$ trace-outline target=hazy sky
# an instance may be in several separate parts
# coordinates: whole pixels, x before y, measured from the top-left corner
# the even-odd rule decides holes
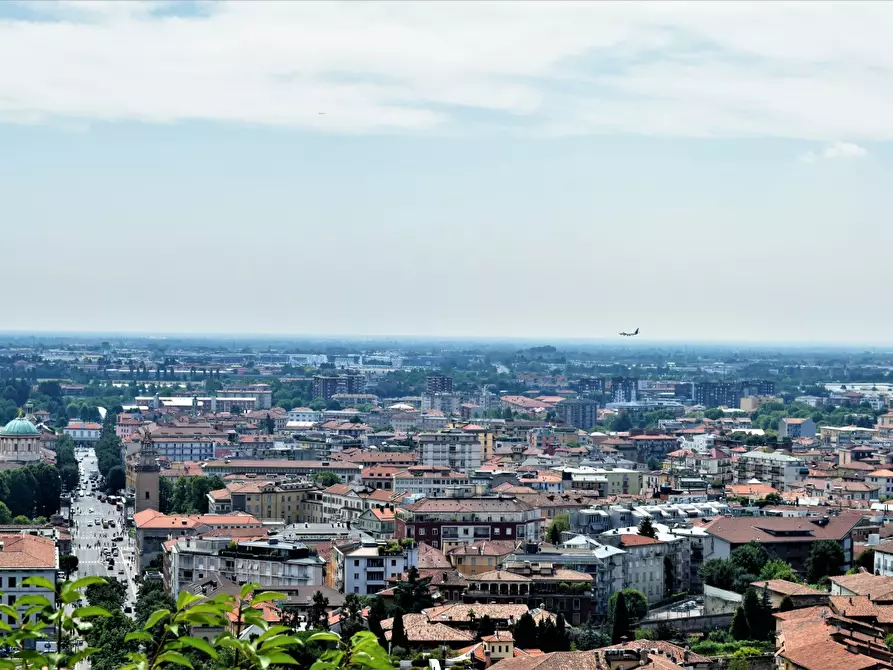
[[[364,334],[602,338],[639,326],[648,339],[814,340],[891,341],[890,277],[893,111],[893,5],[885,3],[487,3],[479,2],[154,4],[117,2],[0,3],[0,211],[3,274],[10,288],[0,329]]]

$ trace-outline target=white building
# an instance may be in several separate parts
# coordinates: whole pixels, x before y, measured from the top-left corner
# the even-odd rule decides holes
[[[416,565],[417,549],[402,549],[399,553],[385,554],[384,546],[372,541],[363,541],[345,546],[335,546],[333,552],[336,564],[336,588],[346,594],[371,595],[389,587],[388,580],[407,572],[410,566]]]
[[[608,543],[615,544],[626,553],[624,563],[624,588],[632,588],[638,590],[645,595],[649,604],[662,600],[667,596],[664,569],[664,557],[671,553],[669,544],[660,540],[639,535],[634,527],[609,531],[600,535],[600,539]]]
[[[792,440],[800,438],[814,438],[816,433],[816,426],[813,420],[809,418],[796,418],[784,417],[779,419],[778,432],[780,438],[788,438]]]
[[[736,474],[736,483],[742,484],[756,479],[781,491],[787,490],[789,486],[805,479],[808,473],[808,467],[804,460],[781,451],[769,452],[756,450],[739,456]]]
[[[887,577],[893,577],[893,541],[888,541],[879,544],[874,547],[874,571],[876,575]]]
[[[436,467],[414,466],[408,469],[393,474],[393,491],[402,492],[416,498],[434,498],[445,497],[448,491],[471,494],[473,487],[467,474],[454,471],[447,467],[440,468]]]
[[[870,473],[865,477],[865,481],[870,484],[879,486],[878,497],[888,497],[893,495],[893,470],[887,469],[880,469]]]
[[[321,412],[312,409],[307,407],[297,407],[288,411],[288,421],[314,423],[320,422]]]
[[[480,467],[482,463],[482,445],[477,435],[460,430],[418,434],[418,440],[421,464],[428,466],[446,467],[465,472],[470,472]]]
[[[57,549],[53,540],[45,537],[34,536],[24,532],[17,534],[0,534],[0,589],[3,593],[0,602],[16,608],[20,614],[29,608],[16,606],[16,602],[25,596],[45,596],[54,606],[56,601],[54,592],[39,587],[23,585],[25,579],[31,577],[41,577],[55,585],[59,568],[59,558]],[[14,629],[18,624],[4,615],[3,619],[9,623]],[[48,632],[52,632],[52,626]]]
[[[163,554],[165,584],[176,599],[180,589],[192,582],[216,575],[237,583],[258,582],[265,589],[280,586],[319,586],[324,584],[323,572],[325,561],[300,542],[287,542],[272,538],[254,541],[239,541],[234,547],[232,537],[178,537],[164,543]]]
[[[98,442],[101,434],[102,426],[97,423],[78,421],[70,421],[68,425],[63,428],[63,433],[69,436],[77,443]]]

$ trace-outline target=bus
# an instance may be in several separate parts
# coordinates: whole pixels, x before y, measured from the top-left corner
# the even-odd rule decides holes
[[[108,529],[109,528],[108,521],[109,520],[103,519],[102,522],[102,526],[104,529]]]

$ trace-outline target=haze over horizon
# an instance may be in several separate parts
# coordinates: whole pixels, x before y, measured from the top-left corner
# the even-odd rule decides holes
[[[882,303],[893,231],[879,217],[889,206],[893,51],[888,46],[893,6],[867,3],[473,3],[61,3],[0,3],[0,59],[17,65],[0,70],[0,214],[7,234],[3,264],[27,310],[10,298],[0,329],[17,331],[260,334],[612,340],[619,331],[640,328],[642,341],[829,342],[854,345],[884,342],[893,320]]]

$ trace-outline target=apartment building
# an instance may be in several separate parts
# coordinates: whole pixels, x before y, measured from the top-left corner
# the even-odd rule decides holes
[[[318,423],[321,418],[321,412],[312,409],[308,407],[297,407],[288,411],[287,416],[289,422],[307,423],[309,424]]]
[[[55,606],[56,596],[54,591],[39,587],[23,585],[23,581],[30,577],[42,577],[52,584],[56,584],[59,567],[59,555],[53,539],[35,536],[26,531],[0,534],[0,589],[3,594],[0,598],[0,603],[15,608],[21,616],[29,607],[16,605],[25,596],[44,596]],[[18,628],[18,623],[6,615],[2,618],[14,629]],[[54,634],[52,625],[45,631],[52,640]],[[26,648],[34,649],[34,641],[30,640],[25,642]],[[37,615],[31,615],[32,619]]]
[[[70,436],[77,444],[91,444],[99,441],[101,435],[102,425],[98,423],[79,421],[74,420],[69,422],[63,429],[63,434]]]
[[[740,384],[732,382],[705,382],[697,382],[693,384],[693,400],[695,404],[702,405],[706,407],[718,407],[723,406],[733,408],[739,408],[742,395]]]
[[[181,588],[195,581],[215,576],[241,584],[251,582],[260,583],[265,589],[280,586],[320,586],[324,584],[324,560],[300,542],[285,542],[273,537],[254,540],[240,540],[224,535],[213,537],[177,537],[165,542],[163,546],[163,575],[166,587],[175,600]]]
[[[555,411],[559,418],[567,425],[584,430],[590,430],[597,424],[597,413],[598,405],[597,401],[581,398],[562,400],[555,405]]]
[[[781,451],[771,452],[757,450],[739,455],[736,472],[736,483],[743,484],[755,479],[780,491],[785,491],[791,485],[804,480],[808,474],[807,463],[803,459]]]
[[[430,375],[426,377],[426,394],[445,393],[452,393],[453,389],[453,381],[452,377],[445,375]]]
[[[464,472],[470,472],[480,467],[482,463],[482,444],[476,435],[462,430],[451,430],[428,433],[420,433],[417,437],[420,463],[427,466],[447,467]]]
[[[524,500],[500,496],[490,496],[461,499],[423,499],[403,507],[398,514],[396,526],[398,538],[407,537],[445,551],[456,546],[482,540],[508,540],[534,543],[540,541],[543,535],[544,520],[540,510]]]
[[[209,492],[209,512],[213,514],[226,514],[234,512],[244,512],[265,520],[280,520],[289,525],[304,520],[302,504],[311,492],[317,491],[316,485],[309,481],[279,483],[267,481],[232,482],[226,488]]]
[[[820,438],[824,445],[837,447],[851,445],[858,442],[865,442],[874,439],[878,431],[875,429],[865,428],[857,426],[844,426],[840,427],[828,426],[822,426],[820,429]]]
[[[328,401],[336,394],[361,394],[365,392],[366,380],[362,374],[356,373],[350,373],[339,375],[314,375],[312,379],[312,387],[313,397]]]
[[[613,377],[611,380],[610,398],[612,403],[631,403],[636,402],[639,398],[638,390],[639,382],[638,378],[618,377]]]
[[[318,472],[332,472],[340,478],[343,483],[358,480],[362,472],[362,465],[341,461],[297,461],[277,459],[254,460],[244,459],[225,459],[212,461],[204,464],[203,472],[206,476],[217,475],[223,477],[231,474],[270,476],[274,475],[307,478]]]
[[[216,395],[218,399],[235,398],[253,398],[255,402],[255,409],[272,409],[272,388],[267,384],[260,383],[243,386],[237,386],[229,385],[217,391]]]
[[[587,466],[554,468],[561,473],[565,489],[597,491],[600,497],[619,495],[637,495],[642,491],[643,477],[643,472],[625,468],[595,468]]]
[[[893,470],[887,469],[880,469],[872,472],[865,476],[865,480],[868,484],[878,487],[877,494],[877,498],[893,496]]]
[[[393,490],[415,497],[440,498],[449,496],[453,497],[470,495],[474,490],[468,474],[456,471],[448,467],[426,466],[413,466],[396,472],[393,476]]]
[[[323,518],[329,521],[344,522],[352,522],[362,515],[362,513],[379,505],[388,505],[399,504],[404,498],[404,494],[380,489],[370,489],[360,484],[354,483],[349,485],[343,484],[336,484],[322,491]]]
[[[386,545],[373,541],[359,541],[346,545],[335,545],[332,551],[335,565],[335,588],[346,594],[371,595],[390,587],[388,580],[399,577],[408,571],[409,567],[416,564],[417,549],[402,547],[394,551],[389,551]]]
[[[814,438],[816,434],[816,426],[814,422],[811,418],[796,418],[784,417],[779,420],[778,431],[779,438],[795,440],[801,438]]]

